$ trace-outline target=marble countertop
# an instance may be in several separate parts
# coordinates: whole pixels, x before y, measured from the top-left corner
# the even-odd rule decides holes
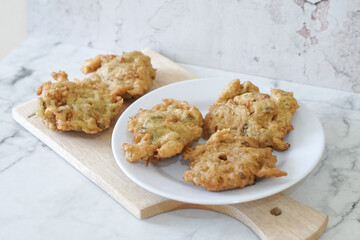
[[[12,52],[0,62],[0,157],[0,239],[159,239],[259,239],[254,233],[240,222],[227,216],[212,211],[188,209],[169,212],[144,220],[139,220],[64,160],[13,120],[10,112],[13,107],[35,97],[35,89],[43,82],[49,80],[51,71],[64,70],[69,73],[70,78],[82,76],[78,68],[83,60],[105,51],[65,44],[49,38],[44,39],[28,38]],[[315,113],[323,125],[326,137],[326,147],[325,152],[319,164],[305,179],[285,192],[294,199],[329,214],[329,222],[325,232],[320,239],[360,239],[360,94],[316,87],[278,80],[270,80],[274,87],[290,90]],[[247,75],[182,64],[182,66],[200,77],[219,76],[238,77],[245,80]]]

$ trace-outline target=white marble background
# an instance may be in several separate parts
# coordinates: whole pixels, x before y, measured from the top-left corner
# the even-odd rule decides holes
[[[208,240],[225,239],[238,239],[255,240],[259,238],[240,222],[227,216],[210,211],[189,209],[169,212],[141,221],[132,216],[129,212],[39,140],[33,136],[12,119],[10,111],[13,107],[36,97],[35,90],[41,83],[51,79],[50,73],[61,69],[69,73],[70,79],[83,76],[78,68],[85,58],[104,51],[62,43],[53,39],[29,37],[0,63],[0,232],[0,239],[50,239],[54,240],[73,239],[125,239],[130,240],[147,239],[166,240],[170,239],[181,240],[204,239]],[[316,168],[302,181],[284,193],[306,205],[324,212],[329,215],[329,223],[320,240],[360,240],[360,94],[311,86],[285,81],[270,80],[272,87],[294,91],[296,98],[309,107],[320,120],[324,128],[326,140],[325,152]],[[182,64],[186,69],[200,77],[218,76],[248,78],[252,76]]]
[[[230,0],[226,1],[208,0],[191,1],[187,0],[151,0],[147,1],[135,0],[109,0],[105,1],[95,0],[79,0],[75,1],[65,0],[28,0],[28,32],[30,36],[54,36],[62,42],[114,51],[140,49],[148,47],[158,51],[176,61],[191,64],[288,80],[356,92],[360,92],[360,0],[337,1],[333,0],[312,1],[298,0]]]

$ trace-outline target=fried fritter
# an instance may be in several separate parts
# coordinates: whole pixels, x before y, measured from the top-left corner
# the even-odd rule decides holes
[[[114,94],[125,98],[140,97],[147,91],[150,89],[152,82],[155,78],[156,70],[152,68],[150,57],[146,56],[137,50],[133,52],[125,53],[122,55],[99,55],[92,59],[86,60],[85,64],[81,67],[81,71],[86,74],[93,73],[91,78],[99,78],[103,83],[107,84],[110,91]]]
[[[42,84],[37,90],[39,96],[38,101],[37,116],[41,118],[44,124],[49,128],[56,131],[68,131],[73,130],[93,134],[101,131],[109,127],[112,118],[118,114],[123,102],[122,98],[111,94],[106,88],[107,86],[98,81],[89,78],[81,80],[69,81],[66,73],[62,71],[52,74],[53,78],[59,82],[47,82]]]
[[[240,136],[245,136],[253,138],[260,142],[260,147],[271,147],[277,150],[286,150],[290,145],[282,140],[293,127],[291,123],[292,118],[297,108],[299,107],[296,100],[293,96],[293,92],[288,92],[278,89],[271,89],[271,95],[259,93],[257,87],[251,84],[248,88],[242,87],[240,91],[235,89],[239,89],[240,81],[234,80],[226,87],[215,104],[209,107],[209,112],[205,117],[203,134],[205,138],[209,138],[211,134],[215,133],[218,130],[229,128],[231,133]]]
[[[202,133],[203,118],[199,110],[195,106],[190,106],[187,102],[170,99],[164,99],[162,104],[158,104],[150,110],[144,110],[140,109],[138,113],[132,117],[128,124],[129,131],[134,134],[133,140],[136,144],[123,143],[123,147],[126,159],[131,162],[134,162],[138,160],[151,161],[159,161],[173,156],[181,152],[185,146],[199,139]]]
[[[259,148],[259,143],[254,139],[248,137],[238,136],[231,134],[229,129],[224,129],[213,134],[206,143],[197,145],[195,148],[189,147],[185,148],[183,154],[183,158],[191,161],[189,170],[185,172],[183,177],[185,181],[193,183],[195,185],[203,187],[210,191],[220,191],[244,187],[255,183],[256,177],[269,177],[273,176],[277,177],[286,176],[286,172],[280,170],[275,167],[277,160],[276,156],[272,155],[272,148]]]

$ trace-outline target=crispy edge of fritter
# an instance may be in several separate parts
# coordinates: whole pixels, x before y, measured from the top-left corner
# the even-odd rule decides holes
[[[198,186],[203,187],[210,191],[220,191],[244,187],[255,183],[256,177],[269,177],[273,176],[277,177],[286,176],[286,172],[280,170],[275,167],[277,160],[276,156],[272,155],[272,148],[259,148],[259,143],[254,139],[247,137],[238,136],[231,134],[229,129],[224,129],[213,134],[206,143],[197,145],[195,148],[188,146],[183,152],[183,158],[191,161],[189,165],[190,169],[184,173],[184,180]],[[257,160],[251,160],[251,157],[257,157]],[[242,159],[248,157],[249,159]]]
[[[110,55],[97,55],[96,57],[85,60],[85,63],[81,66],[80,70],[85,74],[88,74],[94,72],[99,68],[105,64],[109,62],[114,58],[118,56],[116,55],[112,55],[108,54]]]
[[[296,111],[300,107],[297,101],[294,96],[293,92],[289,92],[279,89],[271,89],[271,98],[275,103],[278,107],[278,115],[279,115],[281,119],[279,120],[285,122],[288,126],[287,125],[288,132],[293,129],[294,129],[292,125],[291,126],[291,122]],[[286,120],[282,119],[285,118]]]
[[[130,162],[134,162],[141,160],[148,162],[151,161],[155,162],[164,160],[165,159],[174,156],[182,151],[184,147],[201,138],[203,120],[201,112],[194,106],[190,106],[187,102],[170,99],[163,99],[163,103],[159,104],[148,110],[144,110],[140,109],[138,113],[134,116],[131,119],[128,123],[129,132],[134,134],[133,138],[134,144],[124,143],[122,144],[126,159]],[[140,114],[147,111],[162,111],[166,114],[169,106],[173,106],[174,104],[182,110],[188,110],[193,112],[197,116],[193,125],[189,131],[192,135],[183,142],[171,140],[163,144],[159,143],[153,144],[152,141],[154,132],[149,132],[148,128],[145,132],[136,131],[137,122]],[[172,122],[175,117],[172,116],[165,119],[164,124],[168,121]],[[139,129],[143,128],[144,124],[143,123]],[[177,121],[180,119],[174,119]]]
[[[253,84],[251,82],[247,81],[242,84],[241,84],[239,79],[235,79],[231,81],[222,91],[215,103],[218,103],[226,101],[230,99],[233,99],[235,96],[240,95],[244,93],[251,92],[259,92],[259,88]]]

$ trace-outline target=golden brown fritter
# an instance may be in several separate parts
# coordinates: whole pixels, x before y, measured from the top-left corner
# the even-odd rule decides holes
[[[162,104],[158,104],[150,110],[144,110],[140,109],[138,113],[132,117],[128,124],[129,131],[134,134],[133,140],[136,144],[123,143],[123,147],[126,159],[131,162],[134,162],[138,160],[151,161],[159,161],[173,156],[181,152],[186,145],[190,144],[201,137],[203,120],[200,112],[195,106],[190,106],[187,102],[170,99],[164,99]]]
[[[42,84],[37,90],[39,96],[38,101],[37,116],[41,118],[44,124],[49,128],[56,131],[66,131],[75,130],[93,134],[101,131],[109,127],[111,119],[118,113],[122,105],[123,101],[121,97],[113,95],[106,89],[107,86],[98,81],[89,78],[81,80],[69,81],[66,73],[62,71],[52,74],[53,78],[59,82],[47,82]]]
[[[272,155],[272,148],[260,148],[257,141],[248,137],[238,136],[231,134],[229,129],[224,129],[213,134],[206,143],[197,145],[195,148],[189,147],[185,148],[183,155],[184,159],[190,160],[190,170],[186,171],[183,177],[186,181],[205,188],[210,191],[220,191],[244,187],[255,183],[256,177],[269,177],[273,176],[277,177],[286,176],[286,172],[280,170],[275,167],[277,160],[276,156]]]
[[[203,134],[205,138],[209,138],[211,134],[215,133],[218,130],[229,128],[231,133],[240,136],[245,136],[253,138],[260,142],[260,147],[272,147],[277,150],[286,150],[290,145],[282,140],[293,127],[291,123],[292,118],[298,106],[297,102],[292,93],[277,89],[271,89],[271,96],[264,94],[255,91],[257,87],[246,88],[249,90],[240,91],[236,90],[232,91],[231,88],[240,84],[232,81],[224,90],[217,102],[213,105],[209,107],[209,112],[205,117]],[[224,92],[230,94],[224,94]]]
[[[124,98],[139,97],[141,96],[150,89],[152,82],[155,78],[156,70],[152,68],[150,57],[146,56],[140,52],[136,51],[132,52],[126,53],[122,55],[99,55],[92,59],[86,60],[85,64],[81,67],[81,71],[86,74],[93,73],[91,78],[99,78],[103,83],[107,84],[110,91],[114,94]]]

